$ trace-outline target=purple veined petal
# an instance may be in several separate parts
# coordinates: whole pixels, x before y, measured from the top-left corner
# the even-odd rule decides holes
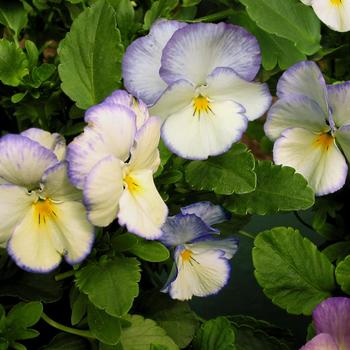
[[[57,158],[53,152],[42,146],[38,143],[22,135],[17,135],[9,134],[4,136],[0,140],[0,176],[6,181],[13,184],[26,187],[30,189],[38,188],[42,176],[46,169],[58,162]]]
[[[213,234],[217,233],[217,231],[208,226],[204,221],[194,214],[177,214],[176,216],[168,217],[161,229],[162,230],[162,234],[159,240],[163,243],[168,246],[177,246],[191,241],[195,239],[209,234]]]
[[[329,106],[332,112],[333,119],[337,127],[339,127],[350,124],[350,82],[340,83],[342,84],[331,85],[327,85]]]
[[[274,144],[273,155],[275,163],[293,167],[296,171],[304,176],[308,181],[310,186],[314,189],[315,193],[319,196],[335,192],[344,186],[346,180],[348,168],[344,157],[337,146],[333,137],[327,134],[316,134],[305,129],[299,128],[291,128],[283,132],[281,136]]]
[[[205,201],[206,202],[198,202],[187,206],[180,209],[182,214],[194,214],[196,215],[209,226],[229,220],[231,218],[231,214],[219,205],[215,205],[209,202]]]
[[[300,96],[305,96],[313,100],[318,103],[324,114],[328,116],[327,87],[323,76],[319,68],[315,62],[311,61],[304,61],[296,64],[283,73],[277,85],[277,96],[280,98],[288,98]]]
[[[264,127],[265,132],[268,137],[273,140],[277,139],[283,131],[289,128],[303,128],[316,133],[325,131],[328,126],[326,122],[328,116],[324,113],[318,104],[313,100],[305,96],[292,96],[290,97],[286,97],[279,100],[270,108]]]
[[[334,135],[337,142],[345,156],[348,162],[350,163],[350,125],[344,125],[336,131]]]
[[[329,334],[323,333],[316,336],[312,339],[305,345],[301,348],[299,349],[302,350],[339,350],[338,346],[336,344],[333,339]]]
[[[233,69],[220,67],[214,70],[208,77],[206,81],[207,85],[200,88],[201,94],[211,99],[218,101],[232,100],[237,103],[243,106],[245,110],[245,115],[250,122],[262,116],[271,105],[272,98],[267,84],[262,84],[255,82],[251,82],[241,78]]]
[[[182,23],[177,21],[159,20],[153,24],[148,35],[135,40],[127,49],[124,56],[122,64],[122,73],[126,89],[136,97],[141,99],[148,105],[152,105],[159,97],[168,85],[163,81],[159,75],[159,71],[161,64],[161,60],[162,50],[175,31],[187,25],[186,23]]]
[[[256,38],[241,27],[223,23],[216,24],[210,23],[199,23],[186,26],[176,31],[165,47],[162,54],[160,75],[169,85],[180,79],[190,80],[196,86],[205,84],[207,76],[217,67],[224,67],[231,68],[244,79],[250,81],[254,79],[260,67],[261,59],[260,49]]]
[[[326,333],[330,335],[340,349],[350,349],[350,298],[342,297],[332,297],[327,299],[317,306],[313,313],[313,318],[315,326],[317,333]]]

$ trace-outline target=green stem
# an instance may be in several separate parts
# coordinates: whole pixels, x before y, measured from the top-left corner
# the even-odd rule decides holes
[[[86,338],[91,339],[96,339],[91,333],[90,331],[76,329],[74,328],[68,327],[57,322],[53,320],[44,313],[42,313],[41,317],[46,323],[55,328],[64,332],[72,334]]]
[[[192,23],[203,22],[212,22],[227,18],[228,17],[233,14],[234,14],[234,10],[232,9],[227,9],[210,15],[198,18],[194,20],[188,20],[186,21]]]
[[[300,222],[301,223],[305,226],[313,231],[314,231],[314,228],[309,224],[305,221],[304,220],[299,214],[297,211],[294,211],[294,214],[296,217]]]
[[[161,286],[163,284],[162,282],[154,272],[153,274],[153,272],[147,263],[144,263],[143,266],[144,270],[145,269],[149,276],[154,286],[157,287]]]
[[[243,236],[247,237],[253,240],[255,240],[255,236],[254,236],[247,232],[242,230],[239,230],[238,233],[239,234]]]
[[[75,271],[73,270],[69,270],[69,271],[62,273],[56,275],[55,278],[56,281],[60,281],[67,278],[74,276]]]

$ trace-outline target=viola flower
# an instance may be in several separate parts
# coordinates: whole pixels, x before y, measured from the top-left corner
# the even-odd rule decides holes
[[[229,149],[234,142],[239,140],[246,129],[248,121],[260,117],[270,106],[271,98],[267,85],[252,82],[260,68],[261,58],[260,49],[256,38],[240,27],[224,23],[214,24],[210,23],[186,24],[173,21],[160,20],[153,25],[149,35],[136,40],[127,48],[123,61],[123,76],[125,86],[131,93],[145,101],[151,107],[150,112],[154,115],[160,116],[163,122],[161,133],[163,139],[168,148],[181,157],[191,159],[203,159],[223,153]]]
[[[51,134],[45,131],[32,128],[19,135],[8,134],[0,139],[0,178],[2,179],[0,187],[0,242],[2,246],[6,246],[9,254],[20,267],[28,271],[44,273],[55,269],[59,264],[63,256],[67,262],[73,265],[82,261],[90,252],[94,238],[93,226],[87,221],[85,208],[81,202],[82,197],[80,192],[73,187],[68,180],[65,161],[59,161],[60,156],[64,155],[65,147],[63,138],[56,134]]]
[[[218,239],[219,231],[210,225],[222,222],[228,219],[229,215],[219,205],[214,205],[208,202],[199,202],[181,209],[181,214],[168,218],[162,228],[163,234],[160,239],[163,243],[169,247],[175,247],[174,257],[175,263],[170,275],[168,281],[162,291],[168,292],[171,298],[181,300],[188,300],[195,296],[206,296],[215,294],[227,284],[230,276],[230,265],[229,261],[237,251],[238,245],[238,241],[234,238]]]
[[[68,147],[67,156],[69,167],[68,173],[73,184],[83,190],[84,202],[87,208],[89,221],[97,226],[107,227],[117,216],[120,225],[126,225],[129,231],[148,239],[157,239],[161,234],[161,227],[167,217],[167,208],[156,188],[153,181],[153,176],[160,163],[158,147],[160,135],[160,121],[158,117],[150,117],[146,106],[140,101],[136,100],[130,95],[123,91],[116,91],[101,104],[92,107],[85,113],[85,120],[88,124],[85,128],[83,134],[75,138]]]
[[[327,85],[317,65],[313,62],[301,62],[288,69],[279,80],[277,87],[277,95],[279,99],[270,109],[265,126],[265,132],[273,140],[277,140],[274,145],[273,154],[275,163],[290,166],[294,168],[307,179],[310,185],[319,196],[334,192],[342,188],[346,180],[348,168],[346,160],[350,161],[350,82],[334,85]]]
[[[339,32],[346,32],[350,30],[350,2],[347,0],[300,0],[306,5],[312,6],[315,12],[319,19],[332,29]]]
[[[299,350],[343,350],[350,349],[350,299],[345,297],[331,297],[319,304],[313,312],[313,319],[316,332],[317,335]]]

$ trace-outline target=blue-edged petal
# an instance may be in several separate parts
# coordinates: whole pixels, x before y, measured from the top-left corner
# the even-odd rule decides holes
[[[319,68],[315,62],[311,61],[304,61],[296,64],[283,73],[277,85],[277,96],[280,98],[288,98],[296,96],[305,96],[313,100],[318,103],[324,114],[328,115],[327,90],[325,81]]]
[[[232,101],[211,101],[207,110],[197,113],[193,105],[190,105],[183,109],[169,116],[164,123],[161,130],[161,135],[164,142],[169,149],[174,153],[186,159],[194,159],[203,160],[209,157],[221,154],[229,150],[233,143],[239,140],[247,127],[247,118],[243,115],[244,110],[242,106]]]
[[[210,250],[199,248],[191,247],[191,250],[186,246],[179,246],[175,251],[175,259],[178,271],[176,278],[168,287],[169,294],[171,298],[181,300],[188,300],[192,298],[192,296],[198,296],[202,297],[218,293],[228,282],[230,275],[230,265],[223,252],[219,250]]]
[[[336,344],[333,339],[329,334],[323,333],[318,335],[309,341],[306,345],[299,349],[302,350],[339,350],[338,346]]]
[[[112,104],[121,104],[130,108],[131,108],[136,115],[136,125],[138,130],[148,119],[149,115],[147,106],[142,100],[134,98],[132,95],[123,90],[115,90],[110,96],[105,99],[105,102]]]
[[[347,159],[348,162],[350,162],[350,125],[345,125],[340,128],[336,131],[334,135],[337,142],[344,154]]]
[[[191,241],[202,236],[207,236],[208,234],[215,233],[201,218],[194,214],[179,214],[175,216],[168,217],[166,221],[162,227],[162,235],[159,240],[168,246],[177,246]]]
[[[36,195],[33,193],[30,194],[25,188],[9,184],[0,185],[0,244],[6,243],[17,225],[23,220],[27,213],[30,209],[32,204],[36,199]]]
[[[287,129],[275,143],[273,151],[274,163],[293,167],[297,172],[301,174],[308,180],[309,184],[314,190],[317,196],[323,195],[337,191],[344,186],[346,179],[348,168],[344,157],[335,143],[335,141],[330,135],[320,134],[316,134],[304,129],[298,128]]]
[[[350,124],[350,82],[345,82],[345,83],[333,85],[327,85],[328,94],[328,98],[329,104],[332,114],[332,116],[337,127],[340,127],[345,125]]]
[[[245,116],[251,121],[261,117],[271,105],[272,98],[267,84],[262,84],[248,81],[240,77],[233,69],[220,67],[215,69],[208,77],[206,81],[207,85],[200,90],[202,94],[216,101],[221,101],[232,100],[243,106],[245,110]]]
[[[162,54],[160,74],[163,79],[169,84],[181,79],[189,80],[197,86],[205,84],[208,75],[217,67],[224,67],[231,68],[243,78],[250,81],[254,79],[260,67],[261,60],[260,49],[256,38],[241,27],[223,23],[216,24],[210,23],[199,23],[186,26],[176,31],[165,47]]]
[[[219,205],[215,205],[209,202],[198,202],[187,206],[180,209],[182,214],[194,214],[196,215],[209,226],[229,220],[232,215]]]
[[[326,333],[330,335],[333,339],[337,345],[339,349],[350,349],[350,298],[342,297],[332,297],[327,299],[317,306],[313,313],[313,317],[315,328],[318,333]]]
[[[37,142],[44,147],[54,152],[54,153],[60,162],[65,158],[66,146],[64,137],[57,133],[52,134],[48,132],[41,129],[35,128],[29,128],[20,134],[27,137],[32,140]]]
[[[156,239],[160,237],[162,233],[161,228],[165,221],[168,213],[167,207],[157,190],[154,184],[152,170],[136,170],[129,173],[124,173],[124,184],[125,188],[119,202],[119,207],[118,220],[120,225],[125,225],[129,231],[147,239]]]
[[[119,200],[123,190],[123,178],[121,161],[111,155],[98,162],[92,169],[88,175],[85,182],[83,191],[84,195],[84,202],[87,208],[89,221],[97,226],[107,226],[116,218],[119,206]]]
[[[238,239],[232,237],[225,239],[219,239],[215,237],[211,236],[204,236],[200,237],[191,243],[185,245],[191,251],[195,250],[199,250],[203,251],[210,250],[219,250],[223,252],[226,259],[231,259],[238,250]]]
[[[26,187],[30,189],[37,188],[44,171],[58,161],[54,153],[36,142],[24,136],[10,134],[0,138],[0,176],[6,181],[13,184]]]
[[[161,20],[154,23],[149,34],[134,41],[127,49],[123,58],[122,67],[122,72],[125,86],[128,91],[138,98],[142,99],[146,103],[150,105],[154,103],[165,89],[167,85],[159,75],[159,71],[161,64],[161,60],[162,50],[175,31],[187,25],[184,23],[173,21]]]
[[[326,124],[327,116],[315,101],[305,96],[291,96],[293,97],[288,97],[278,100],[271,108],[268,113],[268,116],[264,128],[266,135],[273,140],[277,139],[283,131],[289,128],[297,127],[306,129],[312,132],[321,132],[330,127]]]

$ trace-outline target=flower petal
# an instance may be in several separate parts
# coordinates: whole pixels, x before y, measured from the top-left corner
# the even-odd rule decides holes
[[[135,137],[135,141],[134,145],[131,150],[131,156],[129,164],[130,170],[135,170],[150,169],[154,172],[157,170],[160,163],[160,159],[159,155],[158,146],[160,138],[160,134],[161,120],[157,117],[151,117],[142,127],[137,133]]]
[[[232,101],[213,101],[210,105],[210,110],[203,112],[199,115],[195,115],[194,109],[192,105],[168,117],[162,126],[161,133],[164,142],[169,149],[174,153],[186,159],[206,159],[210,156],[218,155],[224,153],[230,148],[232,144],[240,139],[247,126],[247,120],[243,114],[243,107]]]
[[[197,86],[205,84],[207,76],[217,67],[225,67],[234,69],[241,77],[249,81],[254,79],[260,67],[261,60],[260,49],[256,38],[241,27],[223,23],[214,24],[212,23],[196,23],[177,30],[164,48],[162,56],[160,74],[163,79],[169,84],[181,79],[189,80]]]
[[[175,252],[175,259],[178,271],[176,279],[170,284],[168,288],[171,298],[181,300],[188,300],[192,298],[192,296],[206,296],[217,293],[220,290],[227,284],[230,274],[230,265],[227,259],[223,257],[223,252],[218,250],[207,250],[189,251],[186,246],[179,246]]]
[[[123,78],[126,89],[134,95],[142,100],[149,105],[154,103],[165,89],[167,85],[159,75],[159,71],[161,64],[161,60],[162,50],[175,31],[187,25],[185,23],[174,21],[161,20],[154,23],[149,34],[134,41],[127,49],[124,55],[122,66]]]
[[[153,175],[151,170],[144,170],[142,171],[134,171],[128,175],[136,187],[137,188],[125,188],[119,203],[120,209],[118,215],[118,220],[120,225],[125,225],[129,231],[147,239],[156,239],[160,237],[162,233],[161,228],[167,216],[168,210],[166,205],[155,187],[153,180]]]
[[[45,196],[50,198],[55,201],[79,201],[82,199],[82,195],[81,191],[77,190],[70,182],[68,178],[67,171],[67,161],[62,161],[64,162],[60,162],[46,170],[42,178],[43,191]]]
[[[333,339],[329,334],[328,334],[323,333],[316,336],[305,345],[299,350],[339,350],[339,349]]]
[[[25,188],[9,184],[0,185],[0,244],[6,243],[8,239],[12,233],[16,225],[20,223],[30,209],[32,204],[36,199],[35,194],[29,194]]]
[[[57,133],[52,134],[48,132],[41,129],[35,128],[30,128],[21,133],[21,135],[25,136],[32,140],[38,142],[42,146],[54,152],[54,153],[60,162],[65,158],[66,146],[64,137]]]
[[[346,32],[350,30],[350,19],[349,15],[350,11],[350,5],[349,1],[342,1],[320,0],[315,0],[312,2],[312,6],[315,12],[319,19],[332,29],[336,31],[342,32]]]
[[[347,166],[346,161],[333,140],[327,139],[327,143],[321,142],[320,134],[316,134],[304,129],[297,128],[287,129],[275,143],[273,153],[275,163],[290,166],[294,168],[308,180],[309,184],[315,191],[316,195],[323,195],[334,192],[342,188],[345,182],[347,174]]]
[[[241,78],[236,72],[229,68],[224,68],[220,67],[215,69],[208,77],[207,82],[207,86],[202,88],[203,95],[215,100],[225,101],[228,100],[232,100],[242,105],[245,109],[245,116],[251,121],[257,119],[265,113],[271,104],[272,98],[267,84],[263,84],[247,81]]]
[[[350,161],[350,125],[345,125],[336,131],[335,136],[336,140],[339,145],[341,149],[345,155],[349,163]]]
[[[53,165],[58,161],[53,152],[43,147],[36,142],[24,136],[9,134],[0,139],[0,177],[13,184],[27,187],[31,189],[37,187],[44,172],[48,168]]]
[[[340,349],[350,349],[350,298],[342,297],[332,297],[327,299],[317,306],[313,313],[313,318],[315,326],[317,333],[326,333],[330,335],[334,340]]]
[[[175,216],[168,217],[161,229],[163,233],[159,240],[168,246],[175,246],[189,242],[204,235],[205,236],[212,233],[216,233],[200,218],[194,214],[179,214]]]
[[[305,96],[313,100],[318,103],[324,114],[328,115],[327,90],[325,81],[319,68],[315,62],[311,61],[304,61],[296,64],[283,73],[277,85],[277,96],[280,98],[287,98],[301,96]]]
[[[229,220],[231,216],[230,212],[225,211],[224,208],[219,205],[215,205],[209,202],[198,202],[187,206],[180,209],[182,214],[194,214],[197,216],[209,226]]]
[[[345,82],[345,83],[333,85],[328,85],[327,88],[328,92],[329,104],[336,126],[340,127],[344,125],[350,124],[350,82]]]
[[[113,156],[110,155],[98,162],[91,170],[86,179],[84,187],[84,202],[88,211],[88,217],[91,223],[95,225],[104,227],[109,225],[117,216],[119,199],[123,191],[123,180],[121,162]]]
[[[299,127],[314,132],[322,132],[327,126],[326,122],[327,117],[316,102],[305,96],[294,96],[278,100],[270,109],[268,115],[264,128],[266,135],[274,140],[280,136],[283,131],[289,128]]]

